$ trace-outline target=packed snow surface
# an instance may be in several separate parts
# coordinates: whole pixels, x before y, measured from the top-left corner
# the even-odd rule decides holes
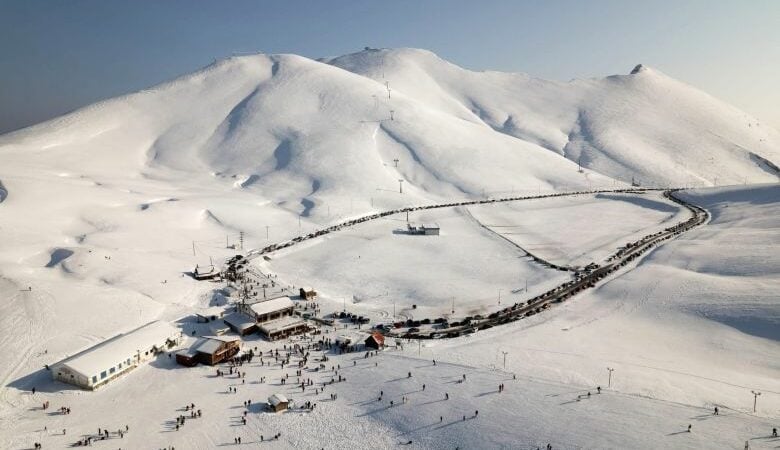
[[[780,136],[761,122],[645,65],[632,74],[566,82],[543,81],[526,75],[464,70],[422,49],[373,50],[317,61],[293,55],[259,55],[228,59],[148,90],[102,102],[45,123],[0,137],[0,378],[0,448],[64,447],[100,428],[131,428],[123,439],[94,445],[128,448],[208,448],[281,435],[269,448],[389,448],[411,441],[410,448],[561,448],[740,448],[775,448],[780,442],[768,436],[780,416],[780,193],[777,183]],[[421,204],[627,186],[631,183],[695,188],[681,195],[711,212],[711,221],[657,248],[592,289],[533,317],[457,339],[407,343],[388,339],[389,348],[368,359],[361,353],[334,355],[321,372],[304,371],[319,387],[336,375],[331,365],[348,381],[329,385],[324,393],[278,382],[291,368],[250,363],[246,379],[215,377],[213,367],[183,368],[164,356],[90,393],[54,381],[43,368],[120,333],[157,319],[172,323],[190,337],[214,334],[213,324],[196,324],[192,315],[237,300],[237,293],[222,283],[198,282],[188,276],[195,266],[221,265],[227,257],[311,232],[368,213]],[[570,280],[572,273],[533,262],[526,251],[555,264],[574,268],[602,260],[626,243],[686,219],[688,211],[654,193],[588,195],[413,212],[411,222],[441,224],[441,236],[406,235],[406,217],[398,214],[344,229],[252,261],[253,270],[271,274],[277,284],[268,294],[296,295],[290,286],[313,285],[324,314],[344,309],[381,321],[486,314]],[[259,404],[274,393],[319,405],[311,412],[264,413]],[[191,402],[205,413],[175,432],[175,417]],[[252,335],[243,348],[274,349],[290,342],[268,343]],[[251,398],[247,425],[241,425],[242,403]],[[365,327],[328,333],[364,336]],[[72,414],[58,415],[59,406],[71,406]],[[753,390],[762,392],[753,414]],[[614,369],[609,388],[607,366]]]

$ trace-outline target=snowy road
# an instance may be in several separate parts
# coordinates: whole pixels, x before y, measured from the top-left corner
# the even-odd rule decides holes
[[[405,338],[423,339],[436,338],[450,338],[474,331],[508,323],[537,313],[553,304],[562,302],[585,289],[595,287],[596,283],[617,271],[661,243],[706,222],[709,216],[704,209],[674,196],[675,189],[664,190],[664,197],[687,208],[693,214],[690,218],[658,232],[647,235],[620,249],[608,258],[609,264],[574,273],[574,280],[568,281],[523,303],[516,303],[483,319],[468,321],[451,328],[426,329],[418,332],[398,334]],[[631,193],[657,191],[661,189],[619,189],[582,192],[561,193],[544,195],[481,200],[410,207],[378,213],[353,219],[304,236],[299,236],[287,241],[270,245],[260,250],[250,250],[247,254],[247,259],[252,259],[281,249],[288,248],[298,243],[373,220],[379,219],[390,215],[427,209],[433,209],[558,197],[612,193]],[[559,266],[524,251],[536,262],[553,269],[573,271],[572,268]]]

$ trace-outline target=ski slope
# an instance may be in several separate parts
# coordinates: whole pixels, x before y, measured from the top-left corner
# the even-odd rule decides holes
[[[780,141],[777,132],[743,113],[652,68],[639,68],[632,74],[562,83],[513,74],[465,70],[421,49],[371,50],[319,61],[293,55],[258,55],[225,59],[203,69],[140,92],[102,102],[39,125],[0,136],[0,359],[0,448],[28,448],[37,440],[57,449],[100,427],[131,426],[122,448],[156,447],[205,448],[231,444],[238,430],[250,441],[282,431],[277,448],[390,448],[412,439],[411,448],[544,446],[548,441],[561,448],[740,448],[750,438],[752,448],[774,448],[780,441],[765,438],[780,414],[779,205],[777,182]],[[567,303],[522,321],[453,340],[414,343],[358,363],[347,384],[334,385],[339,401],[318,393],[316,412],[267,416],[254,412],[247,428],[236,426],[244,398],[225,395],[228,380],[212,378],[212,368],[183,369],[164,358],[95,393],[85,393],[51,382],[42,367],[123,331],[158,318],[191,328],[188,316],[225,298],[221,285],[193,281],[186,272],[237,254],[241,232],[245,249],[260,248],[373,212],[415,205],[493,197],[628,186],[632,179],[645,185],[692,186],[732,185],[689,190],[686,199],[710,210],[711,222],[650,252],[626,271]],[[514,243],[559,264],[580,265],[599,260],[628,241],[678,220],[687,213],[655,196],[601,196],[425,211],[410,220],[441,222],[442,236],[404,236],[405,217],[392,217],[334,233],[255,261],[258,269],[276,274],[284,285],[314,285],[325,312],[347,309],[382,320],[447,314],[455,297],[457,314],[485,313],[506,303],[546,290],[570,275],[531,263]],[[294,387],[255,383],[262,376],[279,378],[282,369],[254,366],[241,393],[256,402],[281,389],[295,397]],[[188,402],[204,405],[205,418],[175,434],[169,423]],[[410,392],[411,404],[385,409],[369,401],[382,388],[395,399]],[[573,403],[577,395],[605,384],[606,366],[615,368],[614,385],[598,397]],[[436,399],[464,371],[474,382],[460,386],[450,405]],[[45,401],[74,408],[70,416],[49,415],[36,408]],[[518,376],[498,398],[492,391],[512,372]],[[753,415],[751,389],[764,392]],[[334,358],[344,367],[360,354]],[[455,420],[479,408],[479,419]],[[506,373],[501,369],[500,351],[508,351]],[[707,414],[717,404],[724,413],[716,419]],[[694,434],[675,434],[693,422]],[[396,380],[414,370],[415,381]],[[429,387],[424,396],[416,391],[421,381]]]

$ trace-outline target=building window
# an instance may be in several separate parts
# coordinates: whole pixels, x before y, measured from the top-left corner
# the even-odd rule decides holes
[[[127,362],[128,366],[131,362],[131,359],[128,358],[126,362]]]
[[[109,373],[113,373],[111,374],[115,373],[115,368],[113,367],[111,367],[109,371],[111,372]]]
[[[107,373],[108,372],[104,371],[99,375],[101,375],[101,379],[102,379],[106,378],[107,374]]]
[[[93,376],[92,378],[92,382],[95,383],[97,382],[97,376]]]

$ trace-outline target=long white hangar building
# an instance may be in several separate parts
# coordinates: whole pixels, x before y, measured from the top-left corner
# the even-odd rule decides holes
[[[161,321],[154,321],[131,331],[118,335],[80,352],[55,364],[50,367],[53,379],[74,385],[85,389],[94,390],[135,368],[159,354],[177,345],[181,337],[180,331],[169,323]]]

